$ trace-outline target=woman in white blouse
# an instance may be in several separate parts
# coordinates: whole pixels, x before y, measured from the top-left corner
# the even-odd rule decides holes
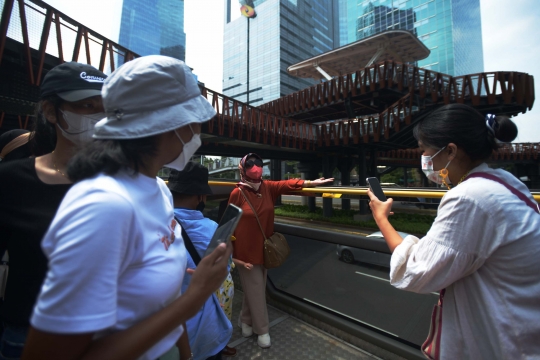
[[[392,199],[382,203],[369,191],[370,205],[374,217],[392,252],[390,276],[391,284],[397,288],[420,293],[428,293],[445,289],[444,296],[440,345],[436,358],[449,359],[539,359],[540,355],[540,218],[538,206],[525,185],[511,174],[501,169],[491,169],[485,162],[498,147],[498,141],[511,142],[517,135],[517,127],[505,116],[484,116],[466,105],[452,104],[439,108],[416,126],[414,134],[422,151],[422,169],[430,180],[446,185],[450,189],[440,203],[437,216],[429,232],[421,240],[412,235],[402,239],[387,220],[391,213]]]

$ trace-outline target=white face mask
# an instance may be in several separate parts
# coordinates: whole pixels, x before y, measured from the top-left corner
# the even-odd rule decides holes
[[[187,163],[195,153],[201,145],[200,134],[195,134],[190,125],[189,126],[193,134],[191,140],[185,143],[174,129],[175,136],[176,135],[183,145],[183,150],[176,159],[169,163],[164,165],[166,167],[180,171],[182,171]]]
[[[60,110],[69,128],[63,129],[57,122],[56,124],[62,133],[64,137],[72,142],[76,145],[81,146],[91,142],[94,131],[95,124],[102,119],[106,117],[105,113],[86,114],[84,115]]]
[[[432,156],[427,156],[421,155],[421,162],[422,170],[428,179],[433,182],[440,185],[443,184],[443,179],[441,175],[440,176],[440,171],[435,171],[433,168],[433,163],[432,159],[436,156],[447,147],[445,146]],[[444,169],[447,168],[451,161],[449,161]]]
[[[258,191],[261,185],[261,182],[257,183],[255,183],[247,181],[242,181],[247,184],[251,187],[256,191]]]

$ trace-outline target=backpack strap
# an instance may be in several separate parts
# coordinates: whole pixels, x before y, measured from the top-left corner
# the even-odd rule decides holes
[[[29,139],[31,133],[30,132],[19,135],[18,137],[17,137],[13,139],[5,145],[3,149],[1,149],[0,156],[0,161],[2,161],[10,152],[23,145],[27,143],[28,143]]]
[[[515,188],[499,178],[491,174],[484,172],[476,172],[469,175],[465,179],[474,178],[483,178],[491,180],[497,182],[505,187],[520,199],[526,203],[526,205],[533,209],[536,213],[540,214],[540,207],[524,194]]]
[[[181,226],[181,231],[185,246],[194,262],[197,267],[201,260],[200,256],[197,252],[191,240],[188,235],[183,226]],[[180,222],[179,219],[175,217],[175,219],[180,226]]]

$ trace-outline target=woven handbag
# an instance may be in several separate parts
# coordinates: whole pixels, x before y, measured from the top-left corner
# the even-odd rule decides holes
[[[290,248],[284,235],[277,232],[274,232],[268,239],[266,236],[263,229],[258,216],[254,208],[241,188],[238,188],[242,194],[255,215],[257,221],[264,238],[265,239],[263,252],[264,256],[264,267],[267,269],[276,268],[283,264],[289,255],[290,251]]]

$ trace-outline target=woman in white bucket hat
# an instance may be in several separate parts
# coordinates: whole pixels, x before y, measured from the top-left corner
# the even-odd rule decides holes
[[[66,195],[41,245],[49,261],[49,270],[31,319],[32,326],[23,357],[29,359],[45,358],[66,359],[92,358],[107,359],[188,359],[192,356],[182,323],[195,314],[209,296],[220,286],[227,274],[227,262],[232,249],[223,245],[201,261],[193,275],[190,286],[183,295],[180,290],[186,267],[186,250],[174,217],[172,197],[166,185],[156,174],[164,166],[181,170],[200,145],[200,125],[215,115],[213,108],[201,95],[197,84],[189,68],[182,61],[162,56],[147,56],[124,64],[105,81],[102,94],[107,117],[96,125],[93,143],[74,158],[68,168],[69,177],[77,182]]]

